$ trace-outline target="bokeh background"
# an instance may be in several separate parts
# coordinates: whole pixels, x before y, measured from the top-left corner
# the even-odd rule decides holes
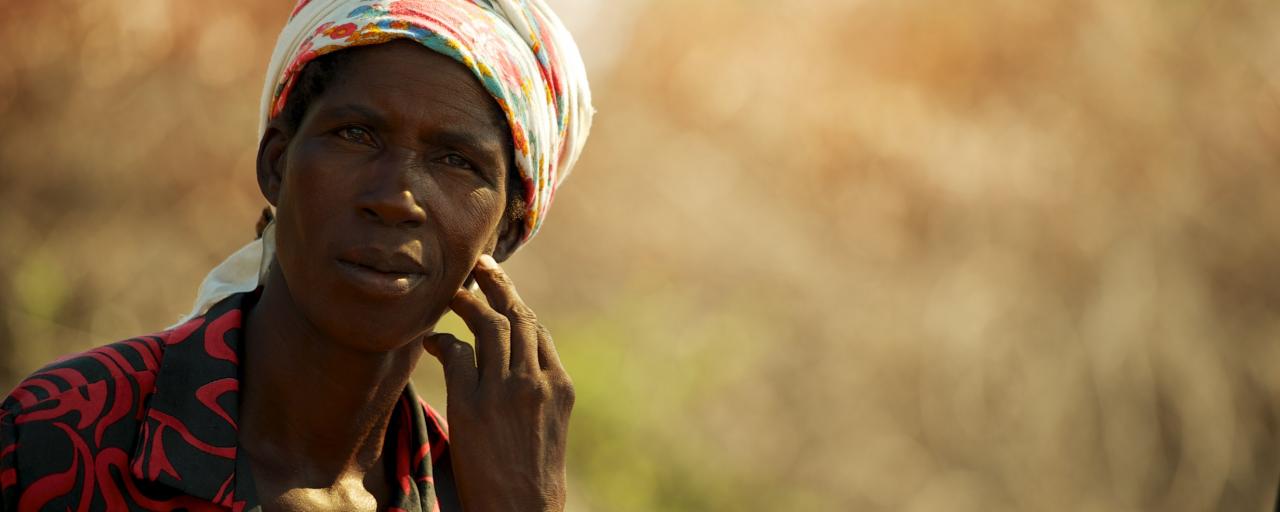
[[[1280,5],[1270,0],[789,0],[551,0],[577,35],[588,63],[599,114],[584,158],[560,193],[544,231],[508,265],[525,297],[551,329],[580,392],[571,435],[572,511],[828,510],[981,511],[1269,510],[1280,478],[1280,168]],[[60,355],[162,328],[188,309],[203,273],[250,238],[262,202],[252,176],[260,79],[290,1],[7,0],[0,18],[0,389]],[[416,376],[431,401],[444,403],[437,365],[426,359]]]

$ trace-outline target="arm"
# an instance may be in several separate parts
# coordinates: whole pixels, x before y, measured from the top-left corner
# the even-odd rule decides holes
[[[448,334],[434,334],[423,342],[427,351],[440,360],[444,368],[448,398],[447,412],[455,477],[463,508],[472,512],[512,510],[563,511],[566,497],[565,453],[568,422],[574,399],[573,385],[561,364],[550,335],[519,297],[511,281],[491,257],[482,256],[473,273],[488,302],[464,290],[456,293],[450,308],[461,317],[476,337],[476,349]]]

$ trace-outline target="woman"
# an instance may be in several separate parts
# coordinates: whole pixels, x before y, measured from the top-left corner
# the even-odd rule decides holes
[[[301,0],[279,38],[264,88],[257,172],[261,192],[277,213],[260,238],[231,256],[206,278],[190,318],[164,332],[115,343],[53,364],[25,379],[0,405],[0,510],[562,510],[565,497],[564,448],[573,390],[549,336],[498,265],[539,229],[556,187],[575,163],[589,130],[591,110],[588,86],[576,45],[542,0]],[[446,376],[450,439],[439,417],[415,393],[408,381],[424,349],[440,361]],[[459,315],[474,335],[476,348],[432,328],[447,309]],[[483,298],[463,286],[473,278]]]

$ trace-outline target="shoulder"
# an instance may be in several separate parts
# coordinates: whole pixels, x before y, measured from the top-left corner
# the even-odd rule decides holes
[[[0,415],[8,416],[10,423],[23,423],[31,413],[59,405],[80,404],[73,412],[80,413],[76,423],[84,423],[94,419],[84,407],[95,404],[104,405],[106,401],[120,402],[119,393],[127,391],[131,395],[145,395],[151,391],[167,345],[190,334],[197,323],[192,322],[158,333],[126,339],[63,358],[35,372],[20,382],[0,404]]]
[[[0,509],[16,505],[19,489],[37,479],[48,484],[66,482],[57,479],[45,480],[46,476],[64,474],[67,466],[114,448],[128,454],[136,438],[139,418],[147,398],[154,390],[155,377],[165,352],[166,340],[176,331],[166,331],[157,334],[126,339],[61,359],[35,372],[20,382],[0,403]]]
[[[191,334],[201,323],[194,321],[163,332],[123,340],[60,359],[25,378],[0,403],[0,505],[14,505],[19,488],[33,485],[37,480],[47,485],[64,485],[78,474],[87,475],[92,471],[67,473],[65,468],[79,464],[118,464],[123,468],[138,439],[140,425],[168,347]]]
[[[173,328],[158,333],[119,341],[56,361],[25,378],[0,403],[0,511],[23,501],[25,509],[60,509],[67,506],[96,510],[157,507],[163,502],[178,508],[199,509],[188,505],[222,500],[225,476],[234,466],[235,434],[234,414],[239,332],[245,299],[243,293],[225,299],[205,314]]]
[[[163,344],[156,337],[148,336],[124,340],[61,359],[35,372],[20,382],[5,399],[0,409],[10,415],[18,415],[53,401],[61,400],[69,394],[84,395],[99,387],[118,385],[123,381],[140,382],[150,382],[163,356]]]

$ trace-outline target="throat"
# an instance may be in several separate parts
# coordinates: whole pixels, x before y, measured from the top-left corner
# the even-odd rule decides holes
[[[355,351],[315,328],[288,298],[288,292],[269,278],[260,298],[249,313],[245,328],[240,398],[239,445],[251,462],[265,504],[269,489],[354,489],[352,482],[366,482],[369,475],[386,475],[381,463],[389,421],[423,350],[414,342],[394,351],[377,353]]]

